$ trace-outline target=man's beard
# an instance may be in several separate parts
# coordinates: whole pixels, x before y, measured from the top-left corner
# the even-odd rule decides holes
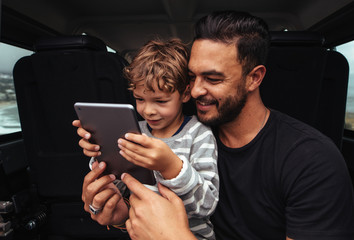
[[[237,90],[237,95],[233,96],[228,96],[225,100],[224,102],[220,107],[218,102],[215,100],[211,101],[210,99],[209,101],[204,99],[204,102],[215,102],[218,113],[216,116],[208,119],[207,118],[203,118],[203,115],[207,113],[206,112],[200,111],[198,111],[198,120],[204,124],[210,126],[218,126],[232,121],[237,118],[244,107],[246,103],[247,99],[247,94],[244,90],[244,88],[239,87]],[[200,97],[195,100],[199,100],[203,102],[204,97]]]

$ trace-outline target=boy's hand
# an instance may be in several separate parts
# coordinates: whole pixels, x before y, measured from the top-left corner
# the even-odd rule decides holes
[[[79,145],[82,149],[83,147],[83,152],[86,156],[91,157],[96,157],[101,155],[101,152],[99,151],[100,147],[99,145],[90,143],[89,140],[91,138],[91,134],[84,129],[82,128],[80,120],[74,120],[72,123],[73,126],[78,128],[77,130],[77,134],[83,138],[79,141]]]
[[[121,149],[120,154],[129,161],[137,165],[153,170],[159,171],[165,179],[171,179],[177,176],[182,169],[183,163],[172,151],[167,144],[162,141],[158,139],[151,138],[145,135],[129,133],[125,135],[125,139],[120,138],[118,141],[118,147]]]

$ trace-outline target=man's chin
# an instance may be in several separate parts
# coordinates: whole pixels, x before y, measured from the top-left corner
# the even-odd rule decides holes
[[[200,122],[208,126],[214,126],[217,121],[217,117],[207,116],[210,115],[205,112],[199,111],[197,113],[197,117]]]

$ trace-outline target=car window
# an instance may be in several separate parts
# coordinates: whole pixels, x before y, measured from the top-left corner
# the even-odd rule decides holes
[[[15,64],[21,57],[26,56],[32,54],[32,51],[24,49],[0,42],[0,135],[8,134],[16,132],[21,131],[21,129],[17,106],[16,98],[13,79],[12,71]]]
[[[336,50],[341,53],[346,57],[349,64],[349,70],[350,68],[349,75],[348,92],[347,97],[346,112],[345,125],[345,129],[349,130],[354,131],[354,41],[353,41],[340,45],[336,47]]]

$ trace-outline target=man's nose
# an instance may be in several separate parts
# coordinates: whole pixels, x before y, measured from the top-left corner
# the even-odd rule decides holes
[[[196,77],[194,81],[192,82],[191,83],[191,96],[196,99],[197,98],[200,96],[203,96],[207,94],[207,88],[206,90],[204,82],[200,77]]]

